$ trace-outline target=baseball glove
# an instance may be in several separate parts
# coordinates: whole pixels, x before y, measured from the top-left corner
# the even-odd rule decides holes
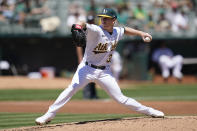
[[[80,47],[84,47],[86,44],[86,34],[84,29],[81,29],[83,28],[79,25],[75,24],[73,24],[71,29],[72,35],[72,40],[75,45]]]

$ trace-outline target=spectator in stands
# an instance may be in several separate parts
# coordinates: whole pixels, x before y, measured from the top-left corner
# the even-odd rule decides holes
[[[46,0],[34,0],[34,2],[33,0],[31,4],[32,10],[31,11],[31,15],[43,14],[48,15],[50,14],[50,9],[46,6],[45,2],[46,4]]]
[[[4,6],[8,4],[3,1],[1,1],[0,4],[0,22],[5,22],[6,20],[4,16],[3,17]]]
[[[118,8],[118,22],[123,25],[126,25],[128,21],[129,17],[129,12],[128,14],[129,10],[128,12],[128,7],[125,5],[121,6],[118,6],[117,10]]]
[[[195,14],[194,22],[196,30],[197,30],[197,11]]]
[[[177,32],[184,31],[188,30],[188,20],[187,16],[186,16],[184,11],[183,10],[180,12],[179,13],[178,8],[177,6],[173,6],[172,11],[173,12],[168,13],[167,16],[168,20],[170,21],[172,26],[171,27],[173,32]]]
[[[137,7],[133,10],[134,15],[135,19],[144,21],[145,20],[147,19],[147,13],[143,8],[141,4],[142,3],[138,3]]]
[[[145,26],[145,30],[147,31],[154,30],[156,26],[156,24],[154,20],[153,21],[153,16],[152,12],[150,12],[147,17],[147,22]]]
[[[94,0],[90,0],[90,3],[85,5],[85,7],[84,7],[86,11],[87,13],[88,11],[88,15],[92,15],[95,16],[97,14],[98,8],[96,5]]]
[[[172,67],[173,71],[172,69],[173,76],[177,78],[179,80],[181,80],[183,76],[181,72],[182,66],[183,57],[180,55],[174,55],[171,49],[166,47],[165,43],[161,43],[160,47],[155,50],[154,51],[152,55],[152,61],[158,64],[161,70],[162,74],[163,77],[165,81],[167,81],[170,74],[170,70]]]
[[[183,10],[180,12],[180,13],[175,16],[175,23],[177,27],[178,25],[178,30],[181,31],[185,31],[189,29],[188,23],[189,21],[187,16]],[[176,32],[176,29],[175,30]]]
[[[165,3],[165,0],[148,0],[156,7],[164,7]]]
[[[1,0],[0,3],[0,21],[6,22],[4,21],[8,20],[12,19],[14,12],[15,4],[15,0]]]
[[[82,15],[81,16],[79,12],[76,12],[72,15],[68,16],[67,21],[67,26],[71,27],[74,23],[78,23],[80,21],[86,21],[86,17]]]
[[[84,9],[82,9],[82,7],[76,3],[72,4],[71,3],[69,10],[69,15],[67,19],[67,26],[70,27],[75,23],[78,23],[80,21],[86,21],[86,14]]]
[[[191,0],[181,0],[177,1],[179,2],[179,7],[183,8],[181,9],[184,10],[185,12],[189,12],[192,11],[194,6],[195,6]]]
[[[193,8],[192,10],[195,11],[197,10],[197,1],[195,0],[190,0],[191,4]]]
[[[24,23],[24,21],[27,13],[28,14],[30,11],[30,5],[28,0],[18,0],[16,4],[15,11],[15,16],[14,21],[18,23],[19,24],[23,25]]]
[[[0,22],[5,22],[6,20],[0,12]]]
[[[50,11],[49,10],[45,5],[44,7],[46,0],[33,0],[35,1],[29,0],[18,0],[16,4],[15,11],[15,16],[14,21],[15,21],[20,24],[23,25],[25,21],[25,19],[29,17],[33,18],[33,15],[47,14],[48,15]]]
[[[77,11],[80,15],[81,16],[85,16],[85,20],[86,18],[86,12],[81,5],[78,5],[80,4],[76,2],[72,2],[69,6],[68,10],[68,14],[71,15],[75,14]]]
[[[127,3],[127,0],[114,0],[114,3],[117,5],[121,5],[121,6]]]
[[[163,32],[170,31],[171,28],[170,21],[166,19],[165,14],[165,12],[164,12],[160,13],[157,23],[156,30],[156,31]]]

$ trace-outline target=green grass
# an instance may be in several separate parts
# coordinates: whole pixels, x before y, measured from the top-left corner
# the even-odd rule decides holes
[[[180,84],[158,84],[150,85],[146,84],[148,85],[142,85],[140,86],[136,89],[129,89],[123,90],[123,93],[128,96],[129,96],[138,100],[155,100],[170,100],[193,100],[193,101],[197,100],[197,84],[186,85]]]
[[[122,91],[124,95],[134,98],[138,100],[174,100],[190,100],[196,101],[197,99],[197,84],[138,84],[136,85],[125,85]],[[32,100],[30,101],[41,100],[55,100],[59,94],[64,90],[61,89],[1,89],[0,92],[0,101],[27,101]],[[0,113],[0,129],[12,128],[28,126],[33,126],[35,125],[34,121],[36,117],[40,116],[42,114],[28,113]],[[108,119],[120,119],[120,118],[136,116],[137,115],[127,114],[104,114],[106,115],[100,114],[60,114],[58,113],[57,117],[53,120],[51,124],[60,123],[80,122],[89,121],[103,120]],[[97,89],[97,92],[100,99],[107,99],[110,97],[101,89]],[[72,99],[82,99],[82,92],[81,90],[75,94]]]
[[[59,114],[58,112],[58,114],[55,118],[50,124],[62,123],[79,122],[94,121],[112,119],[121,119],[121,118],[138,116],[140,115],[124,114]],[[23,113],[0,113],[0,129],[13,128],[28,126],[35,126],[35,122],[34,121],[37,117],[41,115],[41,114]]]
[[[140,85],[135,85],[127,86],[126,88],[122,89],[123,94],[138,100],[189,100],[193,100],[193,101],[197,100],[197,84],[146,84],[142,84]],[[32,100],[30,101],[41,100],[55,100],[58,96],[63,90],[57,89],[1,89],[0,92],[0,101],[9,101],[7,100],[14,101],[27,101]],[[108,99],[109,97],[104,91],[103,89],[97,89],[97,92],[100,99]],[[75,94],[72,99],[82,99],[83,97],[81,89],[80,91]]]

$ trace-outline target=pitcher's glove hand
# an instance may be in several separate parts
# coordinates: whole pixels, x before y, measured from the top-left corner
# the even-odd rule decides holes
[[[85,31],[82,27],[81,25],[73,24],[71,29],[72,35],[72,40],[75,45],[80,47],[84,47],[86,44],[86,35]]]

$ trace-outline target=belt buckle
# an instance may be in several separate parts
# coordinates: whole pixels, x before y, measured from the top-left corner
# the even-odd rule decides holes
[[[90,66],[92,65],[88,62],[85,62],[86,65]]]
[[[100,69],[103,70],[107,68],[104,66],[97,66],[92,64],[88,62],[85,62],[85,64],[93,68],[98,69]]]

